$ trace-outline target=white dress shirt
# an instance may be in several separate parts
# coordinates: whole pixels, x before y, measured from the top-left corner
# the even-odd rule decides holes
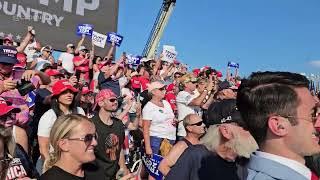
[[[306,177],[307,179],[311,179],[311,173],[310,169],[305,166],[305,165],[300,163],[300,162],[290,159],[280,156],[273,154],[268,153],[259,151],[256,151],[255,154],[260,157],[274,161],[290,168],[302,175]]]

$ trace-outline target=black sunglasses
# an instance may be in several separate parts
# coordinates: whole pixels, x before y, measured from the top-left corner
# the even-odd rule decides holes
[[[200,126],[203,124],[203,121],[199,121],[199,122],[191,124],[188,125],[193,126],[195,126],[193,125]]]
[[[92,143],[93,139],[97,140],[98,137],[97,134],[88,134],[83,137],[81,138],[68,138],[68,140],[72,140],[81,141],[85,142],[86,145],[90,145]]]
[[[111,98],[113,99],[109,99],[109,102],[113,102],[112,103],[117,101],[117,99],[115,98]]]
[[[157,90],[163,91],[167,89],[164,87],[160,88]]]

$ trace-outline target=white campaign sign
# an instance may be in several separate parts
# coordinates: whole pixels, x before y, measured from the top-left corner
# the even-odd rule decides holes
[[[170,63],[173,63],[176,58],[177,54],[177,53],[176,51],[171,49],[172,50],[165,49],[164,48],[162,53],[163,55],[162,60]]]
[[[94,44],[95,45],[99,47],[104,48],[106,43],[107,36],[103,34],[101,34],[97,32],[93,31],[92,38],[92,40]]]

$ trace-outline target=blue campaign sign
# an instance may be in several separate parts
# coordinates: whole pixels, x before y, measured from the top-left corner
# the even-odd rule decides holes
[[[115,33],[116,32],[109,32],[107,35],[107,42],[108,42],[110,43],[115,42],[116,46],[120,46],[123,40],[123,36],[120,35]]]
[[[35,105],[35,101],[36,93],[33,91],[32,91],[27,94],[27,98],[26,101],[29,108],[34,106]]]
[[[142,60],[142,56],[135,56],[130,54],[128,55],[127,56],[127,63],[131,65],[139,65],[140,63],[141,58]]]
[[[150,175],[156,179],[157,180],[162,180],[163,176],[161,172],[158,169],[160,162],[163,158],[163,157],[157,154],[153,154],[151,158],[149,158],[145,155],[147,154],[143,154],[142,156],[142,160],[146,168]]]
[[[80,24],[77,26],[77,30],[76,32],[78,36],[82,36],[84,34],[87,36],[92,36],[93,30],[93,25],[89,24]]]
[[[239,68],[239,63],[229,61],[227,66],[230,67]]]

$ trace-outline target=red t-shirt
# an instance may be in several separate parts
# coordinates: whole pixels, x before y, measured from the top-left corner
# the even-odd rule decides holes
[[[89,70],[89,59],[87,59],[79,66],[75,66],[75,70],[80,70],[82,72],[88,72]],[[73,59],[73,63],[78,62],[83,60],[83,58],[79,56],[75,56]]]
[[[135,76],[131,78],[131,85],[133,89],[140,89],[140,81],[138,76]]]
[[[79,70],[81,73],[80,77],[84,77],[82,78],[85,79],[88,83],[89,81],[89,59],[87,59],[79,66],[75,66],[75,70]],[[73,63],[77,62],[82,61],[83,58],[79,56],[75,56],[73,59]]]
[[[176,95],[173,93],[167,93],[165,96],[165,98],[169,103],[173,111],[176,111],[177,110],[176,101]]]

